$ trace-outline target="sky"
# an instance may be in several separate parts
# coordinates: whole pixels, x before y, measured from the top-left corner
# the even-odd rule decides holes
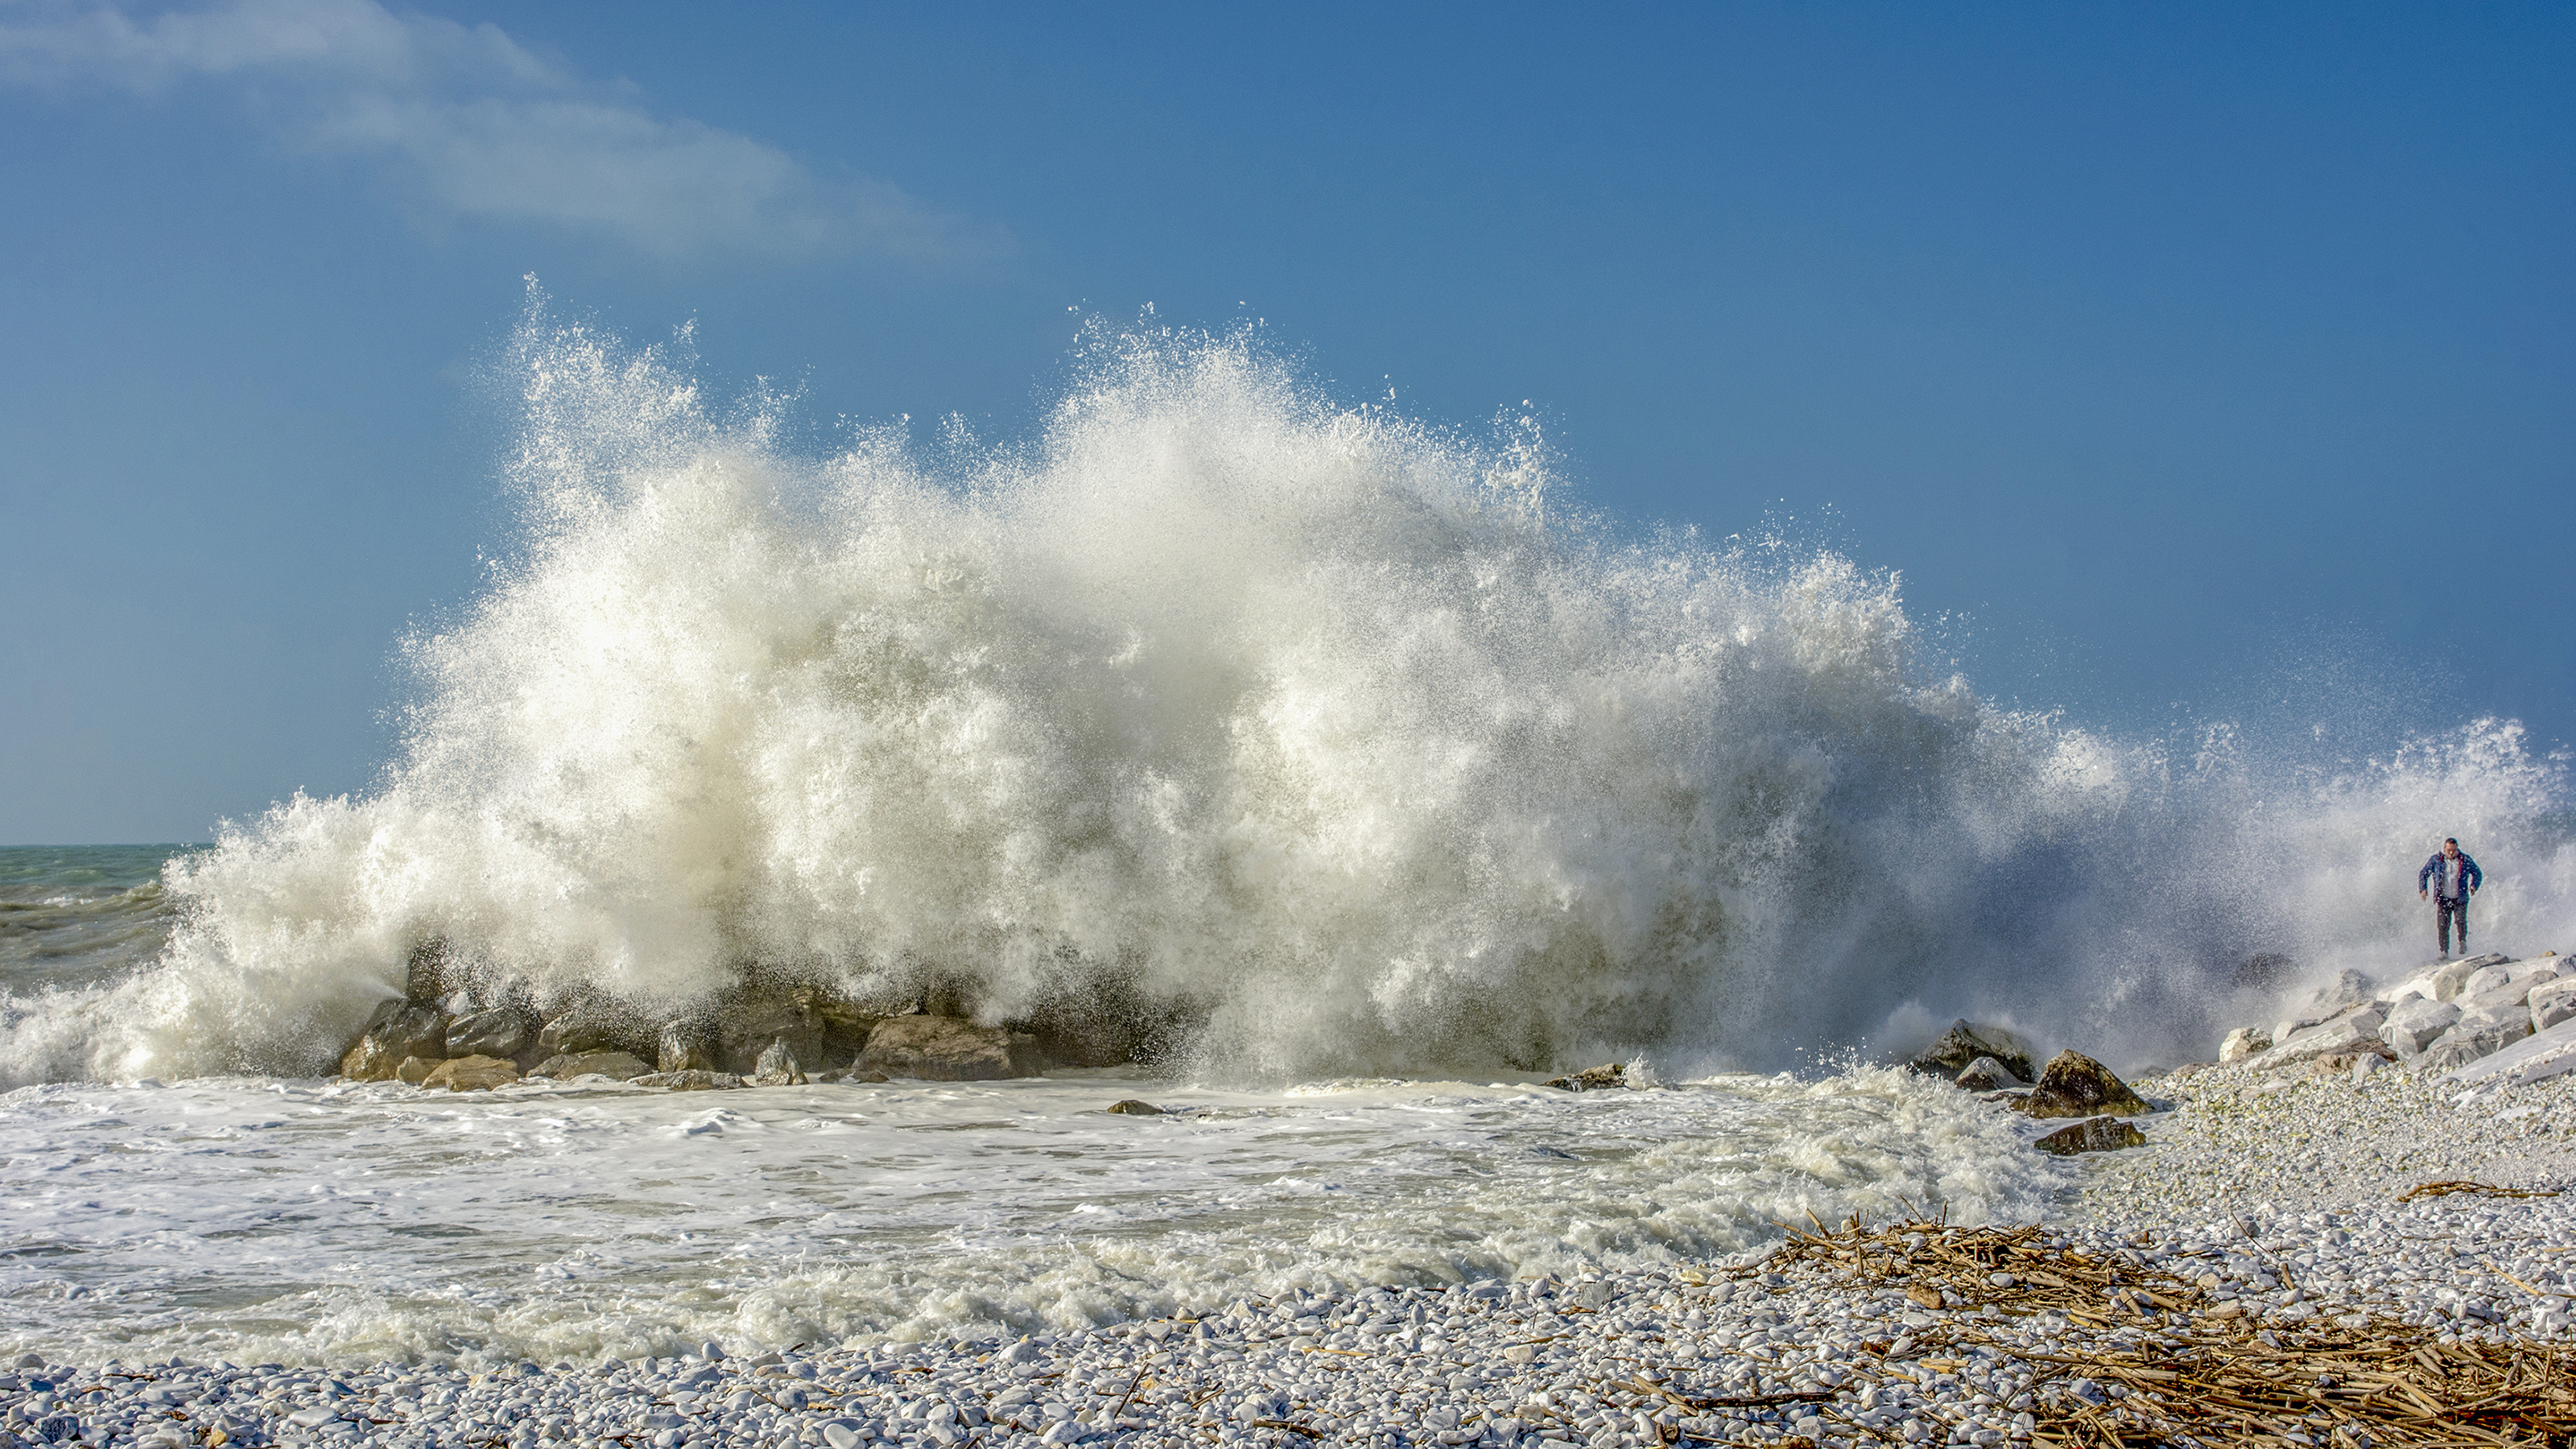
[[[798,386],[817,418],[967,417],[988,437],[1031,429],[1062,382],[1080,316],[1224,328],[1252,316],[1326,388],[1470,429],[1529,398],[1590,507],[1632,529],[1789,530],[1902,577],[1910,612],[1990,697],[2118,733],[2178,737],[2229,720],[2368,753],[2485,715],[2522,719],[2541,750],[2576,742],[2576,7],[2293,5],[1126,6],[377,4],[372,0],[245,0],[211,7],[0,1],[0,844],[192,840],[288,794],[363,791],[392,753],[397,640],[466,600],[510,525],[496,479],[513,420],[482,379],[537,277],[560,309],[647,344],[691,323],[709,384]]]

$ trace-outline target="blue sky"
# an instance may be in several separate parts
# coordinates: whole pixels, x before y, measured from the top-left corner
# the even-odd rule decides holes
[[[371,0],[270,0],[188,9],[0,0],[0,494],[9,563],[0,574],[0,843],[195,838],[288,792],[362,789],[387,752],[395,638],[466,596],[504,525],[493,469],[511,419],[474,385],[536,274],[563,307],[647,342],[692,318],[709,380],[801,382],[819,417],[967,416],[993,434],[1027,427],[1062,374],[1076,309],[1220,327],[1251,313],[1333,387],[1467,426],[1533,398],[1595,509],[1724,536],[1783,516],[1867,564],[1901,570],[1916,614],[1943,619],[1987,693],[2133,734],[2236,718],[2366,751],[2485,713],[2522,717],[2544,743],[2576,740],[2576,406],[2576,9],[2531,7],[2211,6],[1164,7],[375,5]]]

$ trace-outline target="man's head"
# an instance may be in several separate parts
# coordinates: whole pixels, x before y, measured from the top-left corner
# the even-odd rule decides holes
[[[2456,838],[2446,838],[2443,843],[2442,854],[2446,857],[2456,858],[2460,852]]]

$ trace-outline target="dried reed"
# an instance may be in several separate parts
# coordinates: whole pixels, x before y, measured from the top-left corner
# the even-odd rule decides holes
[[[2047,1354],[1989,1336],[1976,1318],[1954,1313],[1898,1342],[1874,1345],[1890,1362],[1951,1348],[1999,1354],[2030,1365],[2038,1442],[2079,1446],[2335,1445],[2343,1449],[2416,1449],[2420,1446],[2576,1446],[2576,1354],[2517,1336],[2501,1343],[2447,1342],[2375,1310],[2256,1329],[2239,1306],[2136,1255],[2094,1256],[2065,1247],[2036,1227],[1966,1229],[1931,1220],[1867,1231],[1855,1219],[1836,1229],[1796,1230],[1763,1271],[1807,1263],[1848,1281],[1900,1288],[1916,1303],[2021,1316],[2057,1314],[2068,1326]]]

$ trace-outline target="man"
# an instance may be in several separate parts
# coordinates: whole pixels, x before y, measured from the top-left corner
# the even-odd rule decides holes
[[[2460,851],[2456,838],[2446,838],[2439,853],[2431,857],[2419,871],[2419,900],[2432,894],[2437,908],[2437,941],[2441,959],[2448,959],[2452,924],[2456,919],[2461,956],[2467,956],[2467,902],[2482,883],[2482,874],[2474,859]]]

